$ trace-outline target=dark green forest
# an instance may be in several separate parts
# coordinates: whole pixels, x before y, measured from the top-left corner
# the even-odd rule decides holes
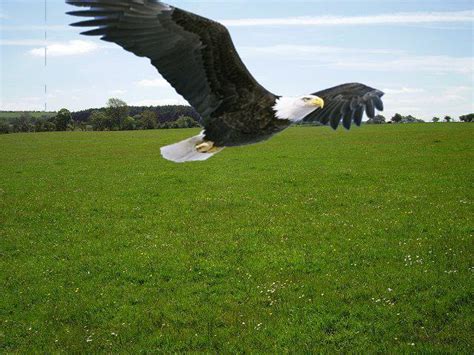
[[[152,107],[129,106],[120,99],[113,98],[108,100],[106,107],[72,112],[65,108],[57,112],[12,112],[4,111],[0,112],[0,133],[35,132],[62,131],[109,131],[153,129],[186,128],[199,127],[200,117],[191,106],[160,106]]]

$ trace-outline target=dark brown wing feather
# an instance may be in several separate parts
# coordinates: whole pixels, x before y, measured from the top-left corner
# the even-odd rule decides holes
[[[341,85],[320,91],[312,94],[321,97],[325,102],[325,108],[317,110],[305,117],[303,121],[308,122],[318,121],[324,124],[330,124],[332,128],[336,129],[341,122],[346,129],[350,129],[351,121],[357,125],[361,124],[364,110],[369,118],[373,118],[375,114],[375,109],[383,111],[383,104],[381,97],[385,94],[381,91],[359,83],[350,83]]]
[[[255,120],[255,117],[233,115],[229,122],[222,123],[220,117],[229,113],[239,112],[251,103],[262,98],[268,102],[274,101],[274,96],[262,87],[251,75],[241,60],[234,46],[229,33],[223,25],[213,21],[165,4],[155,0],[66,0],[68,4],[90,8],[89,10],[68,12],[72,15],[84,17],[92,17],[92,19],[73,24],[73,26],[97,27],[82,34],[87,35],[99,35],[104,40],[116,43],[125,49],[141,57],[148,57],[165,79],[197,110],[204,120],[205,131],[224,131],[234,126],[245,126],[248,120]]]

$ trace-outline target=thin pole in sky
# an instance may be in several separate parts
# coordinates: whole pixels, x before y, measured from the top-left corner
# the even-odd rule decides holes
[[[47,7],[47,0],[44,0],[44,26],[45,24],[44,35],[45,44],[44,51],[44,60],[45,74],[44,95],[45,102],[44,105],[44,110],[46,113],[47,109],[47,42],[48,38],[47,29],[47,21],[48,23],[47,12],[48,8]]]

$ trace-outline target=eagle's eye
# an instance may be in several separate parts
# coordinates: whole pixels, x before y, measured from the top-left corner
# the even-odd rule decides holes
[[[306,102],[310,101],[310,98],[309,97],[305,97],[304,96],[303,101]]]

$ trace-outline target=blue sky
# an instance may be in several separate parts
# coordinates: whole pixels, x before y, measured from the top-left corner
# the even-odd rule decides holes
[[[433,116],[458,115],[474,111],[474,62],[473,43],[474,7],[471,1],[457,0],[446,1],[408,0],[338,0],[288,1],[262,0],[193,1],[175,0],[167,3],[222,22],[228,26],[239,53],[257,80],[273,93],[283,95],[299,95],[347,82],[358,81],[385,91],[385,115],[390,118],[395,112],[414,115],[429,121]],[[65,107],[74,110],[103,106],[109,97],[118,97],[130,104],[141,105],[184,103],[183,99],[159,76],[147,59],[139,58],[115,45],[79,35],[79,30],[67,26],[74,19],[63,14],[74,9],[60,0],[48,0],[48,67],[44,68],[44,0],[0,0],[0,71],[1,75],[0,110],[42,110],[47,99],[48,109],[55,110]],[[44,82],[48,84],[48,94],[44,94]]]

